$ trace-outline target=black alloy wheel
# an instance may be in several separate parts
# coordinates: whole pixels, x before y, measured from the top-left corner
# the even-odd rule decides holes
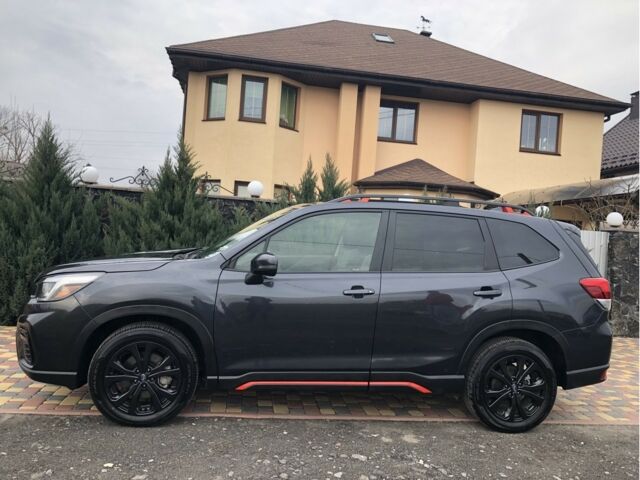
[[[489,342],[483,346],[474,358],[468,371],[465,401],[470,411],[475,414],[486,424],[496,430],[514,433],[529,430],[543,421],[551,410],[555,401],[557,386],[556,376],[552,364],[542,350],[530,343],[520,339],[509,337],[504,337]]]
[[[149,426],[164,422],[176,415],[192,397],[197,383],[197,360],[192,347],[186,338],[179,332],[165,325],[145,322],[133,324],[118,330],[106,339],[95,353],[89,369],[89,384],[92,397],[98,409],[107,417],[119,423],[136,426]]]

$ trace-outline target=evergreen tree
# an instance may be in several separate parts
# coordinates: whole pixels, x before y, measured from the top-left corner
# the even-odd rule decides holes
[[[344,180],[340,180],[340,175],[337,167],[331,157],[327,152],[324,166],[320,176],[322,185],[322,189],[319,189],[318,196],[319,201],[324,202],[344,196],[347,192],[349,188],[349,184]]]
[[[227,227],[218,208],[208,202],[206,198],[198,193],[198,179],[195,175],[197,168],[190,149],[180,136],[173,150],[173,159],[169,151],[155,179],[154,185],[143,193],[140,205],[126,200],[119,199],[113,202],[110,212],[110,223],[105,240],[105,247],[108,253],[116,254],[140,250],[153,250],[205,246],[217,243],[227,232]]]
[[[317,189],[317,174],[314,172],[311,158],[309,158],[306,168],[297,187],[289,187],[291,191],[296,203],[312,203],[317,201],[316,191]]]
[[[0,322],[13,322],[33,291],[35,277],[49,266],[81,259],[94,257],[102,254],[100,219],[92,202],[86,191],[73,185],[73,169],[69,157],[69,151],[61,145],[56,136],[51,121],[47,120],[42,129],[23,175],[9,189],[5,186],[0,196],[0,246],[4,257],[0,263]]]

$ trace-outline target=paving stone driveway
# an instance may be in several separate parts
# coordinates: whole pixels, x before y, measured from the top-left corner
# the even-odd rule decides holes
[[[363,393],[334,391],[275,391],[211,392],[201,391],[182,414],[191,416],[277,417],[314,419],[318,418],[426,421],[468,421],[472,419],[459,399],[449,396],[431,396],[414,393]],[[608,380],[601,384],[568,391],[559,390],[556,404],[547,423],[638,425],[639,415],[638,377],[639,373],[638,339],[615,338]],[[14,327],[0,327],[0,413],[87,415],[98,415],[86,386],[72,391],[66,388],[34,382],[21,372],[15,358]]]

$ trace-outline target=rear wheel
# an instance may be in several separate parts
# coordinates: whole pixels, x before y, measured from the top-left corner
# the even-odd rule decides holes
[[[513,337],[504,337],[490,341],[483,345],[471,362],[466,379],[465,401],[467,408],[484,423],[495,430],[512,433],[523,432],[535,427],[545,419],[554,405],[557,389],[557,382],[555,372],[550,361],[543,351],[529,342]]]
[[[196,355],[190,343],[181,333],[170,327],[159,323],[145,322],[134,324],[118,329],[103,342],[95,353],[90,365],[88,377],[90,391],[94,402],[103,415],[121,424],[135,426],[148,426],[160,424],[175,416],[191,399],[196,389],[198,376],[198,365]]]

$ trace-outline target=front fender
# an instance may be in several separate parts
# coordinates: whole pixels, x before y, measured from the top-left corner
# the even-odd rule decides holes
[[[217,364],[212,335],[201,320],[192,314],[181,309],[162,305],[144,304],[118,307],[106,311],[93,318],[78,334],[75,344],[75,357],[81,361],[86,357],[87,349],[93,346],[92,338],[107,330],[111,330],[107,327],[112,323],[116,329],[115,323],[124,318],[131,318],[131,322],[135,321],[136,317],[147,319],[152,318],[169,319],[169,325],[175,325],[179,330],[187,332],[192,342],[199,342],[194,347],[201,359],[204,368],[203,377],[210,377],[217,376]]]

